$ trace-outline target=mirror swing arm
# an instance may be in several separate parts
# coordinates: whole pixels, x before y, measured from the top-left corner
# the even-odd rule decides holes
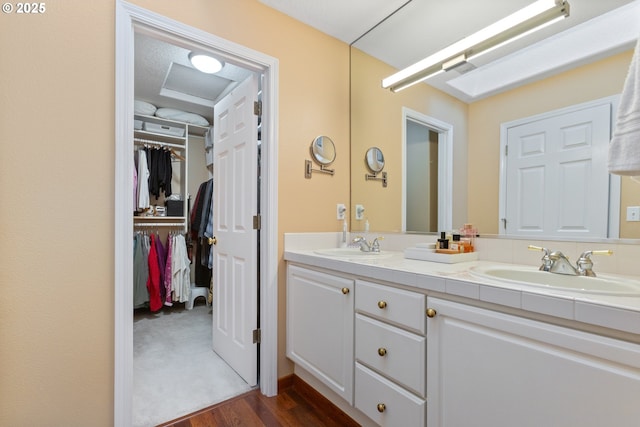
[[[382,181],[382,184],[386,189],[387,185],[387,172],[382,172],[380,177],[377,176],[377,173],[369,174],[365,174],[365,180],[377,180]]]
[[[313,165],[311,160],[305,160],[305,178],[310,179],[312,175],[312,172],[318,172],[327,174],[332,175],[334,175],[335,171],[334,169],[329,169],[324,165],[320,165],[320,169],[313,169]]]

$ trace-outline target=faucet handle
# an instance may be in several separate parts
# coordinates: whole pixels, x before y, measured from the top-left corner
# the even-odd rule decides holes
[[[550,253],[549,249],[542,247],[531,245],[529,245],[528,248],[530,250],[536,250],[541,251],[544,253],[542,259],[542,264],[539,268],[539,270],[544,271],[550,271],[551,267],[553,263],[550,257]]]
[[[592,255],[612,255],[614,251],[610,250],[596,250],[594,251],[586,251],[582,253],[576,262],[577,268],[579,274],[591,277],[596,277],[596,273],[592,271],[593,263],[590,257]]]
[[[531,245],[529,245],[528,248],[530,250],[544,251],[544,256],[548,256],[550,252],[549,249],[542,247]]]
[[[384,237],[382,236],[378,236],[378,237],[374,239],[372,243],[372,247],[373,251],[378,252],[380,251],[380,248],[379,241],[384,240]]]

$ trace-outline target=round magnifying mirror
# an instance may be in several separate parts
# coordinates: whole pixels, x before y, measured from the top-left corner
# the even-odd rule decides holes
[[[326,166],[330,165],[334,161],[336,156],[336,152],[335,147],[333,141],[329,137],[325,136],[317,136],[313,141],[311,147],[311,154],[315,161],[321,165]]]
[[[381,150],[376,147],[372,147],[367,150],[365,158],[368,167],[372,173],[376,174],[381,172],[384,167],[384,156]]]

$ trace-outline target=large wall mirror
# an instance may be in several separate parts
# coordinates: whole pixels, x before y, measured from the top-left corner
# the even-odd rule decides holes
[[[519,40],[469,63],[399,92],[394,93],[381,87],[382,79],[452,43],[530,4],[534,0],[511,0],[484,2],[465,0],[438,3],[431,0],[412,0],[351,45],[351,207],[359,204],[367,207],[366,218],[373,230],[395,232],[432,232],[434,227],[457,228],[468,222],[473,223],[482,235],[504,234],[500,229],[500,168],[501,124],[621,94],[637,37],[637,22],[640,0],[614,0],[603,2],[588,0],[569,0],[572,15],[562,22]],[[387,189],[367,187],[363,177],[366,171],[361,157],[371,145],[378,147],[385,153],[385,169],[391,176],[403,177],[406,173],[406,125],[403,113],[407,109],[435,119],[450,126],[450,169],[444,172],[438,167],[406,176],[406,180],[391,179]],[[627,223],[624,217],[627,206],[640,204],[640,185],[623,176],[621,182],[619,238],[640,239],[640,223]],[[414,214],[406,200],[407,187],[430,189],[429,219],[418,212],[425,224],[407,227],[407,218]],[[352,230],[361,231],[365,223],[352,217]],[[555,45],[560,54],[548,55],[549,43]],[[433,179],[449,180],[445,187],[433,184]],[[524,62],[517,67],[508,62],[523,58]],[[438,205],[438,220],[434,221],[433,204]],[[509,70],[521,69],[524,74],[512,76]],[[428,137],[433,144],[437,135],[431,132]],[[414,203],[422,212],[426,207]],[[449,209],[441,209],[443,204],[449,204]],[[419,176],[417,184],[410,181]]]

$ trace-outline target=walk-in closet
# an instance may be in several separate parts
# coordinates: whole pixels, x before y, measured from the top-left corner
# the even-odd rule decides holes
[[[135,33],[135,86],[133,152],[135,166],[132,173],[134,192],[131,196],[134,202],[132,244],[134,248],[133,312],[133,426],[151,426],[175,419],[247,391],[251,388],[227,363],[214,352],[212,344],[212,284],[211,237],[213,186],[213,104],[252,72],[225,63],[227,70],[217,75],[200,73],[188,62],[192,50],[143,34]]]

